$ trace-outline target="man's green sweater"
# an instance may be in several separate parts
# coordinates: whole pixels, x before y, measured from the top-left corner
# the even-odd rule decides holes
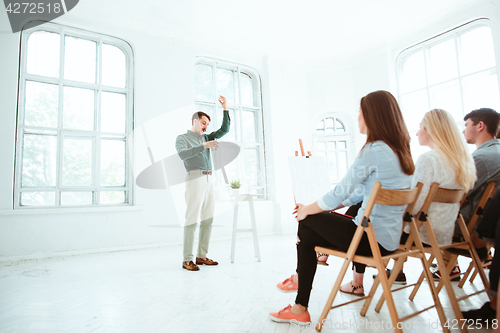
[[[186,171],[197,170],[204,170],[211,171],[212,167],[210,149],[203,147],[203,143],[209,141],[221,138],[229,132],[230,128],[229,110],[223,110],[223,120],[220,129],[209,134],[204,134],[200,135],[190,130],[189,130],[184,134],[178,135],[176,139],[176,149],[178,154],[183,161],[186,169]]]

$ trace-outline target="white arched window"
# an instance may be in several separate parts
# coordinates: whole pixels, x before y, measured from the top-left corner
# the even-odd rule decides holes
[[[133,107],[132,50],[126,42],[117,38],[51,23],[44,24],[21,32],[20,80],[19,84],[15,182],[15,208],[57,207],[72,207],[132,204],[132,175],[128,153],[128,137],[133,127]]]
[[[339,182],[346,173],[348,168],[351,152],[352,142],[351,127],[347,120],[334,113],[327,113],[321,115],[315,119],[315,124],[313,136],[314,150],[315,156],[324,156],[327,164],[330,184],[332,188]]]
[[[498,111],[500,107],[499,79],[497,73],[492,32],[487,19],[479,19],[451,30],[410,47],[399,54],[397,60],[397,66],[399,101],[404,117],[412,138],[414,138],[424,114],[431,109],[437,108],[444,109],[452,114],[458,124],[462,124],[464,116],[470,111],[483,107],[493,108]],[[418,145],[418,140],[412,140],[412,154],[415,159],[426,150]]]

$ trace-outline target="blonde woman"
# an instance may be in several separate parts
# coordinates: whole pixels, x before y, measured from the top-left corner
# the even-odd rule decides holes
[[[453,118],[447,111],[440,109],[433,109],[425,114],[417,133],[419,144],[423,146],[427,146],[432,149],[419,157],[416,164],[412,182],[412,188],[419,182],[423,183],[423,187],[412,214],[417,214],[422,206],[433,182],[439,183],[441,188],[454,189],[462,189],[467,192],[473,187],[476,177],[476,172],[474,162],[468,151],[466,144]],[[455,226],[455,222],[459,209],[459,204],[432,203],[429,208],[428,213],[437,241],[440,246],[451,244]],[[424,225],[419,229],[421,239],[425,244],[430,244]],[[395,282],[401,284],[406,284],[406,277],[401,270]],[[408,234],[404,233],[401,242],[405,242]]]

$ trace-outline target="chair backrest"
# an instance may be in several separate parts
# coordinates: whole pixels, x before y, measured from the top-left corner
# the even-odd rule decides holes
[[[445,203],[453,204],[454,203],[461,203],[466,195],[466,191],[455,189],[448,189],[440,188],[439,183],[435,182],[431,184],[431,185],[427,196],[421,208],[418,216],[420,221],[424,221],[429,208],[432,202]],[[426,215],[422,219],[421,217],[422,213]]]
[[[362,226],[366,227],[368,219],[375,204],[394,206],[400,206],[407,205],[406,209],[403,215],[403,218],[407,213],[411,213],[422,188],[422,184],[418,183],[416,187],[412,189],[381,189],[382,185],[380,182],[376,182],[373,188],[364,211],[362,219]]]
[[[482,216],[484,212],[484,208],[488,200],[489,199],[493,196],[496,190],[495,183],[494,181],[490,182],[489,182],[482,195],[481,198],[474,211],[474,213],[470,220],[468,225],[466,226],[470,234],[474,228],[476,223],[481,216]]]

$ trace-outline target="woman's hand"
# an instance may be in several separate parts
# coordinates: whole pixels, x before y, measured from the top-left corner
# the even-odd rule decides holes
[[[303,205],[304,204],[297,203],[294,210],[293,214],[296,214],[295,219],[296,217],[297,222],[299,222],[304,219],[309,215],[306,211],[307,206]]]
[[[316,202],[313,203],[307,206],[304,205],[299,203],[296,204],[293,214],[296,214],[295,219],[296,217],[297,222],[299,222],[304,219],[309,215],[317,214],[323,211]]]

